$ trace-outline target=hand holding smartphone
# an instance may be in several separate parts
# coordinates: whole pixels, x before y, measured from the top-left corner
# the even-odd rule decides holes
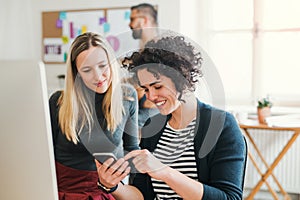
[[[110,152],[102,152],[100,153],[93,153],[93,155],[95,158],[97,160],[102,164],[107,160],[110,158],[113,158],[114,160],[115,161],[111,164],[109,165],[111,166],[118,160],[114,154]],[[135,167],[132,163],[132,159],[130,159],[128,160],[129,164],[130,168],[131,166],[131,172],[134,173],[132,172],[137,172],[136,168]]]

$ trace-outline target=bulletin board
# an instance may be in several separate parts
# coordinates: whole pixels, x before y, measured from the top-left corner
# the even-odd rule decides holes
[[[42,12],[42,39],[43,61],[46,63],[62,63],[66,62],[68,51],[71,44],[77,36],[85,32],[90,31],[96,32],[103,35],[111,45],[117,56],[120,56],[131,49],[136,49],[138,46],[138,41],[133,39],[131,35],[131,31],[129,27],[130,19],[130,8],[121,7],[123,8],[110,8],[96,9],[76,10],[56,11]]]

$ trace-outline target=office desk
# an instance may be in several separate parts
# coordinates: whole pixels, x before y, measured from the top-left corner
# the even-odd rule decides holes
[[[271,175],[283,196],[284,196],[284,199],[289,200],[290,198],[289,196],[277,179],[273,172],[274,169],[282,159],[286,153],[295,142],[300,133],[300,127],[271,127],[267,125],[260,124],[255,120],[248,120],[247,122],[238,124],[242,130],[243,130],[248,141],[252,146],[267,169],[264,173],[262,171],[257,163],[257,158],[254,157],[250,151],[248,151],[248,156],[254,165],[254,166],[261,177],[254,188],[246,198],[248,200],[252,200],[257,192],[260,190],[260,189],[264,182],[272,195],[274,199],[279,199],[277,194],[267,181],[267,178]],[[287,142],[283,148],[279,152],[274,161],[269,165],[264,158],[260,150],[253,139],[249,130],[250,129],[260,129],[276,131],[292,131],[292,136]]]

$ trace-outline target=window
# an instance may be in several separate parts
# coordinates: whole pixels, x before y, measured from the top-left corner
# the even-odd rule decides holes
[[[223,82],[227,104],[253,104],[256,99],[268,95],[271,97],[275,104],[287,106],[300,106],[300,21],[300,0],[226,0],[207,0],[209,7],[208,15],[209,19],[209,38],[208,53],[214,62],[219,72]]]

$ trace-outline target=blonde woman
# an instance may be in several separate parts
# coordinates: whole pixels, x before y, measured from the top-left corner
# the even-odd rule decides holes
[[[67,65],[66,82],[64,91],[57,91],[49,99],[52,126],[54,150],[55,156],[57,181],[58,185],[59,199],[143,199],[139,191],[135,187],[128,185],[124,185],[121,181],[130,173],[130,168],[127,161],[122,158],[128,151],[139,149],[138,144],[137,111],[137,99],[135,89],[127,85],[121,84],[119,75],[120,65],[109,45],[104,38],[97,34],[89,32],[78,36],[71,45],[67,61]],[[93,154],[99,152],[111,152],[119,159],[114,163],[112,158],[108,159],[102,163],[95,160]]]

